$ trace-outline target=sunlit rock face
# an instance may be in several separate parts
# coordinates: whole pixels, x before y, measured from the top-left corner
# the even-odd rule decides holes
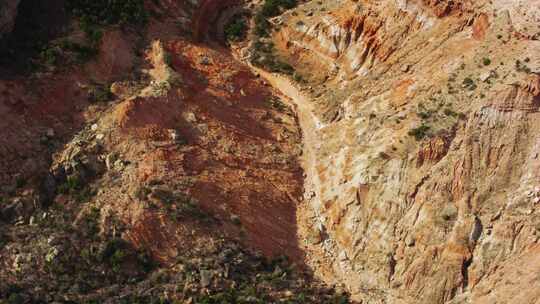
[[[465,301],[489,301],[509,293],[517,293],[526,302],[534,302],[539,295],[526,291],[527,274],[516,275],[521,259],[538,251],[536,227],[540,224],[537,214],[540,186],[538,173],[540,138],[537,134],[540,102],[538,80],[540,44],[530,29],[538,22],[538,11],[521,2],[510,1],[324,1],[320,3],[309,2],[279,17],[280,29],[272,36],[282,55],[290,60],[306,82],[305,87],[322,122],[316,168],[320,185],[310,199],[312,229],[324,231],[326,237],[309,247],[312,266],[329,281],[345,284],[358,298],[370,303],[444,303]],[[504,274],[515,277],[516,285],[497,283],[495,278]],[[492,287],[497,296],[485,294]],[[537,271],[540,265],[534,261],[531,265]]]

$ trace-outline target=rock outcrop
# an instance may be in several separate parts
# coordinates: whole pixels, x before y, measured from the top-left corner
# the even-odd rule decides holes
[[[192,28],[195,40],[199,41],[205,39],[207,35],[211,35],[215,30],[214,26],[217,19],[224,10],[230,7],[240,4],[243,1],[239,0],[201,0],[199,5],[192,19]]]
[[[55,31],[49,48],[32,59],[38,70],[0,80],[0,283],[0,296],[27,301],[140,301],[150,299],[186,302],[282,302],[341,303],[347,298],[319,286],[318,281],[341,288],[359,303],[440,304],[512,302],[533,303],[540,301],[538,274],[540,270],[540,68],[537,1],[347,0],[298,1],[298,7],[284,9],[284,5],[246,26],[273,25],[225,47],[223,30],[238,13],[247,19],[258,14],[261,1],[219,0],[158,0],[138,3],[150,12],[147,24],[95,25],[99,31],[92,42],[78,27],[80,19],[67,20],[74,26]],[[18,1],[4,1],[0,16],[0,34],[11,31]],[[256,63],[290,74],[277,75],[245,62],[258,50]],[[87,50],[94,55],[83,60],[68,57]],[[296,270],[313,272],[315,280],[308,275]]]
[[[303,236],[308,244],[308,259],[318,274],[330,282],[346,285],[356,298],[369,303],[454,303],[485,301],[497,297],[484,294],[491,287],[498,296],[513,291],[530,304],[538,299],[538,294],[521,292],[521,287],[495,283],[495,277],[514,271],[511,266],[498,267],[532,254],[537,244],[537,195],[538,139],[535,131],[538,127],[539,102],[538,91],[538,57],[532,53],[540,47],[537,42],[521,35],[510,12],[494,12],[511,4],[460,1],[342,1],[338,3],[328,1],[321,3],[309,2],[282,16],[280,28],[273,36],[280,54],[289,60],[307,83],[304,87],[314,101],[313,107],[322,121],[318,133],[320,144],[315,155],[316,177],[306,179],[321,181],[305,187],[316,189],[308,198],[304,221],[312,222]],[[324,237],[316,239],[308,231],[324,231]],[[518,18],[519,22],[534,24],[534,19]],[[519,3],[514,3],[513,11],[520,11]]]

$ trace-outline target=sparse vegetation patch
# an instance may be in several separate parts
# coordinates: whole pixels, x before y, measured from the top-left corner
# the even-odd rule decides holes
[[[284,10],[294,8],[297,4],[297,0],[265,0],[265,1],[258,13],[256,14],[254,19],[255,23],[254,33],[255,37],[251,50],[252,51],[251,62],[255,65],[266,69],[272,72],[277,72],[292,75],[295,73],[294,68],[289,64],[282,61],[275,53],[275,49],[273,43],[268,41],[266,37],[270,36],[272,28],[272,24],[269,19],[278,15]]]
[[[144,7],[144,0],[127,0],[121,1],[99,0],[68,0],[66,3],[67,9],[76,16],[80,18],[82,27],[99,24],[103,25],[122,24],[141,25],[146,23],[148,19],[148,13]]]
[[[242,18],[236,18],[225,27],[225,33],[227,40],[232,41],[239,41],[244,39],[245,37],[246,32],[247,28],[246,21]]]

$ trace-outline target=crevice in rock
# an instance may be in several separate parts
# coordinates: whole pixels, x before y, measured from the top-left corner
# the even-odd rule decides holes
[[[469,282],[469,278],[468,269],[472,263],[472,259],[474,258],[470,257],[472,258],[468,259],[463,262],[461,272],[463,280],[462,283],[462,292],[465,292],[468,288]]]
[[[388,282],[391,282],[395,273],[395,270],[397,263],[396,259],[394,257],[394,253],[391,253],[389,256],[389,275]]]

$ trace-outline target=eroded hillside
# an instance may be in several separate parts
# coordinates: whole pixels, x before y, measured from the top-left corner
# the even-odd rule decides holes
[[[277,30],[271,35],[279,53],[295,68],[298,85],[312,101],[311,107],[322,122],[316,127],[319,140],[312,158],[316,159],[314,175],[307,180],[314,192],[308,193],[303,222],[312,224],[303,233],[309,245],[308,260],[319,275],[332,282],[344,283],[356,298],[372,303],[495,303],[534,303],[539,300],[538,287],[528,279],[540,266],[532,257],[538,254],[538,211],[539,193],[538,165],[539,77],[538,37],[539,7],[537,2],[479,1],[311,1],[274,19]]]
[[[21,39],[26,37],[28,23],[16,23],[21,18],[28,20],[35,12],[24,12],[26,2],[22,1],[11,32],[7,30],[2,52],[12,57],[14,63],[3,65],[0,79],[1,153],[0,297],[9,303],[52,302],[56,301],[124,303],[261,303],[287,301],[338,303],[348,297],[315,281],[302,263],[304,256],[297,243],[296,210],[302,195],[303,176],[299,162],[301,134],[294,113],[275,91],[245,65],[235,60],[225,46],[201,43],[199,36],[212,36],[222,3],[218,1],[187,2],[181,1],[130,1],[124,6],[103,1],[89,7],[85,1],[68,1],[57,7],[69,22],[62,25],[63,31],[42,36],[47,42],[37,48],[25,43],[25,64],[19,64]]]
[[[540,138],[536,131],[540,126],[540,1],[433,1],[421,0],[257,1],[175,0],[110,2],[58,1],[41,9],[24,0],[0,3],[0,37],[5,43],[0,48],[0,156],[0,296],[10,303],[66,301],[217,303],[348,303],[348,298],[363,303],[536,303],[540,298],[536,275],[539,271]],[[48,16],[58,16],[47,30],[33,31]]]

